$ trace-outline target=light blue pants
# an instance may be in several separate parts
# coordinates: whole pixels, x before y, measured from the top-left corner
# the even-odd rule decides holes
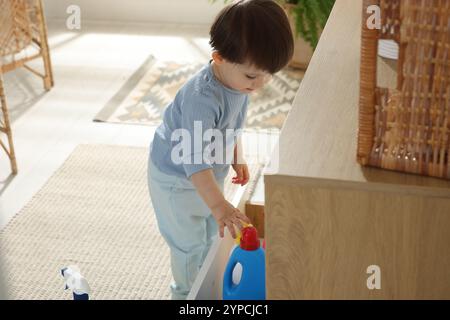
[[[171,258],[171,265],[174,281],[171,285],[172,299],[185,299],[190,291],[192,285],[218,231],[217,223],[211,214],[210,210],[201,198],[190,180],[166,174],[160,171],[149,158],[148,173],[148,184],[151,198],[160,231],[170,248]],[[223,180],[217,182],[223,193]]]

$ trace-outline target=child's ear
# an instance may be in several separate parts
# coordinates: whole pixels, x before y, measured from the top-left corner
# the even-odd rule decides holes
[[[224,59],[220,54],[218,51],[213,51],[212,54],[212,58],[215,64],[216,63],[218,65],[222,64],[223,62],[224,64]]]

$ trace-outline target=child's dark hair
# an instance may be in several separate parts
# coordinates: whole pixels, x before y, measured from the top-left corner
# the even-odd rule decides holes
[[[222,57],[230,62],[242,64],[248,62],[260,69],[273,74],[277,72],[287,65],[292,57],[294,48],[293,36],[289,21],[283,9],[274,0],[241,0],[226,7],[219,13],[210,30],[210,43],[213,49],[219,52]]]

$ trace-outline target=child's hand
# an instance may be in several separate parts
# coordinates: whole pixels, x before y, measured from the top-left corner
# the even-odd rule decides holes
[[[222,239],[224,235],[224,229],[226,225],[231,234],[234,240],[236,237],[235,225],[240,231],[243,227],[242,222],[243,221],[247,223],[251,223],[250,222],[249,218],[242,213],[236,208],[227,201],[225,200],[212,209],[212,213],[217,222],[219,229],[219,234]]]
[[[232,178],[232,183],[235,184],[241,184],[241,186],[243,186],[248,183],[250,177],[249,174],[249,170],[247,164],[243,163],[245,164],[233,164],[232,166],[234,171],[236,172],[236,176]]]

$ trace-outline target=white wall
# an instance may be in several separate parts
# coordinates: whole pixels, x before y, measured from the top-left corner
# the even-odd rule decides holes
[[[64,19],[69,16],[66,12],[69,5],[78,5],[81,10],[81,20],[110,20],[123,21],[146,22],[165,22],[178,23],[201,24],[210,24],[219,11],[224,5],[222,0],[218,0],[213,5],[207,0],[44,0],[45,11],[47,19]]]

